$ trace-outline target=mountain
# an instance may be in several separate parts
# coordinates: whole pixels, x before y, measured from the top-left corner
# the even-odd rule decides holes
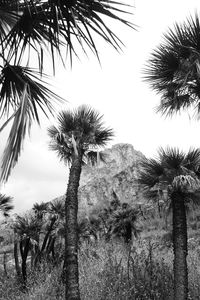
[[[104,151],[103,152],[106,158],[106,163],[100,162],[95,166],[83,166],[79,189],[79,214],[82,215],[89,214],[90,212],[107,206],[109,202],[113,200],[113,191],[121,202],[134,203],[140,200],[140,189],[137,182],[138,175],[138,171],[140,167],[140,163],[144,156],[141,152],[135,150],[131,144],[117,144]]]

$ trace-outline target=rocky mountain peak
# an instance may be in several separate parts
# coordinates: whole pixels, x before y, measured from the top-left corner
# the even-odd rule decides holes
[[[140,163],[144,155],[140,152],[135,150],[132,145],[119,143],[113,146],[103,152],[106,158],[106,163],[100,162],[96,167],[87,166],[83,167],[80,183],[79,192],[79,213],[89,214],[91,210],[107,206],[109,202],[113,200],[113,190],[121,202],[126,202],[131,203],[135,201],[139,194],[139,187],[137,181],[138,175],[138,171],[140,167]]]

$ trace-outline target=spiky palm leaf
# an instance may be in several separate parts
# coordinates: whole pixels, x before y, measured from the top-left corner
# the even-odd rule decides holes
[[[164,42],[154,50],[147,64],[145,71],[145,78],[150,84],[153,89],[161,95],[161,102],[157,109],[164,114],[171,114],[190,107],[192,106],[198,115],[200,111],[200,32],[200,26],[199,17],[196,13],[195,17],[191,17],[181,24],[176,23],[173,29],[170,29],[164,36]]]
[[[1,47],[3,42],[4,42],[7,35],[11,29],[15,24],[17,21],[19,17],[18,13],[17,12],[17,1],[10,0],[10,1],[1,0],[0,3],[0,8],[1,6],[0,13],[0,41]]]
[[[8,196],[1,194],[0,195],[0,210],[6,218],[7,217],[9,216],[9,212],[13,209],[12,200],[12,198]]]
[[[19,18],[12,28],[7,36],[6,42],[6,46],[10,45],[9,53],[9,57],[16,56],[21,57],[25,49],[32,47],[38,54],[40,68],[42,71],[43,65],[43,48],[50,49],[53,65],[55,68],[55,53],[58,52],[61,56],[61,47],[66,45],[70,55],[72,61],[72,54],[77,55],[77,45],[80,45],[81,49],[86,53],[88,48],[92,50],[98,57],[98,53],[95,42],[95,35],[99,36],[112,46],[118,50],[122,43],[115,33],[105,24],[104,17],[119,21],[128,26],[134,28],[133,24],[120,16],[129,12],[130,5],[110,0],[86,0],[82,0],[62,1],[52,0],[50,1],[18,1],[18,11]]]

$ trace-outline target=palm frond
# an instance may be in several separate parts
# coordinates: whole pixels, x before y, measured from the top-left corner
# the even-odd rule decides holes
[[[105,23],[104,18],[108,18],[119,22],[131,28],[136,28],[133,24],[120,16],[133,13],[130,12],[131,7],[130,5],[110,0],[75,0],[67,1],[47,0],[45,1],[18,1],[18,20],[14,24],[9,32],[6,36],[6,42],[5,46],[9,46],[8,57],[12,57],[14,55],[16,59],[20,60],[25,50],[31,47],[38,53],[40,72],[43,68],[43,55],[40,55],[44,49],[50,50],[54,72],[55,70],[55,55],[58,54],[62,58],[61,49],[65,46],[72,62],[73,54],[78,56],[77,45],[85,54],[90,49],[99,58],[98,51],[96,46],[95,37],[99,36],[116,49],[119,50],[123,44],[117,36]]]
[[[1,75],[1,82],[2,84],[0,94],[0,114],[7,116],[10,112],[11,106],[14,111],[14,119],[5,150],[3,155],[1,175],[1,180],[6,181],[12,169],[17,162],[21,152],[25,136],[30,130],[33,121],[40,123],[39,113],[40,109],[47,117],[49,113],[53,114],[53,108],[51,100],[62,100],[45,86],[40,81],[39,83],[38,73],[26,67],[6,65],[3,69]]]
[[[194,17],[190,16],[186,21],[181,24],[176,23],[173,29],[169,29],[167,33],[164,36],[163,42],[153,51],[145,69],[144,74],[145,74],[144,79],[149,82],[151,86],[157,93],[161,94],[161,102],[158,107],[158,111],[164,114],[169,115],[190,107],[193,107],[197,115],[199,115],[200,109],[200,82],[199,78],[200,70],[200,26],[199,17],[196,13]]]
[[[64,218],[65,214],[65,202],[61,199],[56,199],[50,203],[49,209],[49,213],[57,217]]]
[[[8,196],[1,194],[0,195],[0,210],[6,218],[7,217],[8,217],[10,212],[13,208],[12,202],[12,198]]]
[[[200,175],[200,149],[196,148],[198,149],[193,149],[191,148],[188,152],[185,157],[185,165],[188,170],[194,171],[197,176],[199,177]]]
[[[38,54],[38,58],[40,73],[43,69],[43,51],[51,49],[51,54],[53,65],[54,66],[55,55],[55,51],[60,54],[59,48],[63,44],[60,40],[58,35],[52,27],[52,21],[48,13],[44,11],[41,5],[27,4],[25,3],[23,7],[21,5],[21,12],[20,16],[15,24],[6,36],[5,47],[9,48],[7,56],[9,60],[14,54],[15,58],[15,61],[21,62],[20,61],[25,51],[29,50],[25,53],[29,53],[28,60],[30,55],[30,49],[35,50]]]
[[[89,151],[84,153],[83,161],[87,164],[91,164],[93,166],[97,165],[100,162],[104,162],[105,164],[106,160],[106,156],[105,153],[96,151]]]
[[[23,239],[24,238],[31,238],[36,239],[42,228],[42,224],[41,220],[38,220],[35,216],[29,215],[27,217],[27,215],[23,217],[18,215],[13,225],[14,228],[16,233]]]
[[[43,4],[43,8],[50,13],[51,17],[53,21],[53,25],[59,32],[66,42],[69,50],[70,57],[72,60],[72,54],[76,52],[73,45],[76,40],[85,53],[88,46],[98,57],[98,53],[93,36],[93,33],[98,36],[99,36],[116,49],[120,49],[120,44],[122,44],[120,40],[114,33],[105,23],[103,16],[114,20],[119,21],[129,27],[134,28],[134,25],[130,22],[116,15],[116,13],[123,14],[128,13],[130,6],[119,2],[108,0],[99,0],[101,1],[93,0],[74,0],[66,2],[62,1],[51,0],[46,3]]]
[[[187,175],[183,175],[175,176],[172,183],[173,190],[177,190],[186,193],[195,193],[196,191],[200,191],[200,182],[198,178],[196,177],[194,177],[189,174]]]
[[[1,47],[2,47],[6,37],[9,32],[16,23],[19,17],[17,5],[18,4],[17,2],[19,1],[9,1],[1,0],[0,3],[0,8],[1,6],[0,13],[0,41]]]
[[[164,169],[160,161],[155,159],[143,159],[143,160],[141,163],[141,170],[139,174],[138,182],[144,186],[144,187],[151,188],[153,187],[159,182],[160,178],[164,176]]]
[[[175,148],[167,147],[166,149],[160,148],[159,150],[159,154],[160,158],[162,161],[162,165],[167,169],[172,170],[172,172],[177,172],[177,173],[182,171],[182,168],[184,163],[185,155],[182,151],[177,148]]]
[[[71,165],[73,151],[73,147],[69,147],[68,143],[65,143],[64,137],[62,133],[54,126],[50,126],[52,127],[48,128],[48,135],[49,135],[51,139],[49,145],[49,149],[56,152],[58,156],[60,159],[61,160],[65,161],[66,164]]]

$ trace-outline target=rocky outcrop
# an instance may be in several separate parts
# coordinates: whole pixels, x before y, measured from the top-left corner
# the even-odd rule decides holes
[[[106,163],[100,162],[96,167],[85,166],[82,171],[79,192],[79,210],[80,214],[84,213],[89,214],[91,210],[98,209],[107,205],[113,198],[113,190],[121,202],[134,203],[140,200],[140,189],[137,180],[141,161],[144,156],[141,152],[135,150],[131,144],[116,144],[111,148],[104,151],[106,159]]]

